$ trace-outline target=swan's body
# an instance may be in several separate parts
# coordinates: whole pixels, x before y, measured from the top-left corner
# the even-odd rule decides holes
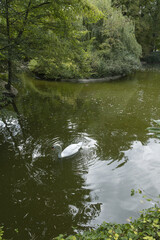
[[[82,146],[82,142],[80,142],[76,144],[72,144],[67,147],[62,151],[62,147],[58,144],[53,145],[53,149],[54,149],[58,152],[58,156],[59,158],[63,158],[70,157],[76,154],[77,153],[78,153]]]

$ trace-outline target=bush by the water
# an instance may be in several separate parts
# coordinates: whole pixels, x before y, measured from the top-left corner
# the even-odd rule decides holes
[[[123,224],[103,223],[97,230],[93,230],[72,236],[65,237],[64,235],[61,235],[54,239],[59,240],[65,240],[63,239],[70,240],[94,240],[92,239],[99,240],[156,240],[160,239],[160,209],[157,205],[153,208],[150,208],[141,212],[141,214],[139,218],[129,223]]]

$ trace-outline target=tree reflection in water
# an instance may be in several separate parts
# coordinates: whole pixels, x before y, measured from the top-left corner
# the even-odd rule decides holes
[[[124,222],[142,208],[137,200],[130,200],[130,190],[140,185],[145,189],[153,189],[156,194],[160,183],[155,179],[160,160],[156,157],[154,162],[154,154],[148,163],[152,170],[149,174],[142,175],[142,170],[137,177],[139,170],[135,160],[129,150],[135,150],[136,145],[132,144],[139,141],[142,145],[142,149],[150,143],[149,137],[146,133],[146,128],[151,126],[151,119],[159,119],[159,81],[160,73],[147,71],[130,76],[128,80],[107,83],[83,84],[63,83],[39,81],[25,76],[24,82],[25,88],[18,89],[20,93],[16,101],[16,106],[8,107],[9,113],[1,117],[1,134],[0,138],[1,162],[0,177],[2,192],[1,206],[2,210],[0,223],[4,223],[7,229],[7,237],[14,239],[18,238],[25,239],[40,238],[47,239],[62,233],[73,233],[72,225],[80,230],[87,226],[91,226],[93,222],[100,224],[102,220]],[[95,140],[93,146],[86,148],[74,158],[66,160],[58,160],[51,148],[52,144],[56,142],[63,143],[63,148],[74,142],[78,142],[84,136]],[[134,155],[139,163],[142,155]],[[19,235],[14,231],[15,227],[19,229]],[[157,144],[153,141],[152,147]]]
[[[1,136],[1,172],[0,176],[2,197],[1,204],[2,209],[0,223],[4,225],[6,230],[6,237],[16,239],[34,239],[39,238],[48,239],[62,232],[71,233],[73,232],[72,226],[79,226],[79,230],[85,228],[88,222],[100,214],[101,204],[91,202],[90,194],[90,190],[85,187],[84,173],[87,172],[87,165],[81,155],[67,160],[58,160],[52,151],[51,147],[53,139],[45,139],[44,135],[36,139],[25,118],[19,112],[15,102],[12,107],[16,111],[16,115],[11,111],[4,115],[1,114],[1,119],[0,126],[2,135]],[[18,228],[18,234],[13,230]]]

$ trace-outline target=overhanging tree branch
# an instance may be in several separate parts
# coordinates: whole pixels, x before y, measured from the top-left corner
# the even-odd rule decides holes
[[[15,40],[15,44],[17,41],[22,35],[24,31],[25,27],[26,26],[29,13],[32,0],[29,0],[28,6],[26,10],[25,15],[23,22],[23,24],[22,28],[19,32],[16,39]]]
[[[38,5],[36,5],[32,7],[31,8],[31,9],[35,9],[48,4],[51,4],[51,1],[46,1],[48,2],[44,2]]]
[[[17,45],[19,43],[25,29],[26,24],[27,26],[29,12],[34,9],[36,9],[48,4],[51,4],[51,1],[47,1],[37,5],[31,6],[32,2],[32,0],[29,0],[29,1],[26,11],[24,13],[25,17],[24,15],[24,18],[21,30],[19,32],[17,35],[17,36],[14,41],[15,42],[10,43],[5,46],[1,48],[0,47],[0,51],[2,51],[14,46],[15,45]]]

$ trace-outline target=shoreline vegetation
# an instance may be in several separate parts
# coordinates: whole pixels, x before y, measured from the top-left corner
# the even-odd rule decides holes
[[[100,78],[79,78],[71,79],[73,78],[69,79],[66,78],[65,80],[64,78],[60,79],[46,79],[42,76],[37,75],[32,73],[35,78],[40,80],[56,82],[64,82],[79,83],[91,83],[100,82],[98,83],[103,82],[108,82],[121,79],[127,76],[126,74],[111,76]],[[31,73],[29,72],[28,72],[29,74]]]
[[[78,233],[74,235],[69,236],[61,234],[53,239],[54,240],[156,240],[160,239],[160,208],[157,204],[154,207],[141,211],[139,217],[133,221],[132,222],[132,218],[128,219],[128,223],[121,224],[111,223],[107,223],[105,222],[100,225],[97,229],[93,229],[88,231],[84,231],[84,232],[80,234]],[[5,234],[5,229],[1,225],[0,230],[0,240],[5,240],[4,236]],[[17,229],[17,233],[18,235],[18,231]]]
[[[123,74],[119,75],[111,76],[100,78],[86,78],[68,79],[46,79],[43,77],[34,73],[29,71],[26,66],[24,67],[22,66],[23,71],[24,71],[29,74],[32,74],[36,79],[48,81],[59,82],[78,83],[88,83],[99,83],[110,82],[122,79],[126,77],[127,75],[128,74]],[[18,91],[12,84],[10,89],[6,89],[7,79],[6,81],[7,75],[6,73],[0,73],[0,109],[7,106],[12,100],[14,98],[18,95]],[[142,61],[141,64],[141,65],[137,70],[143,71],[147,69],[152,69],[155,67],[159,69],[159,66],[156,61],[156,63],[147,63],[146,61]]]
[[[120,79],[126,76],[125,73],[124,75],[120,75],[107,77],[101,78],[94,78],[82,79],[84,78],[80,79],[61,79],[60,82],[71,82],[75,83],[73,82],[80,83],[88,83],[103,82],[108,82]]]
[[[103,222],[96,230],[85,231],[81,234],[77,234],[69,236],[62,235],[62,234],[55,238],[53,239],[56,240],[65,240],[63,239],[70,240],[119,240],[156,240],[160,239],[160,210],[159,206],[155,205],[155,207],[144,210],[140,212],[140,214],[139,218],[138,218],[133,221],[132,222],[130,217],[129,222],[129,223],[122,224],[110,223]]]

